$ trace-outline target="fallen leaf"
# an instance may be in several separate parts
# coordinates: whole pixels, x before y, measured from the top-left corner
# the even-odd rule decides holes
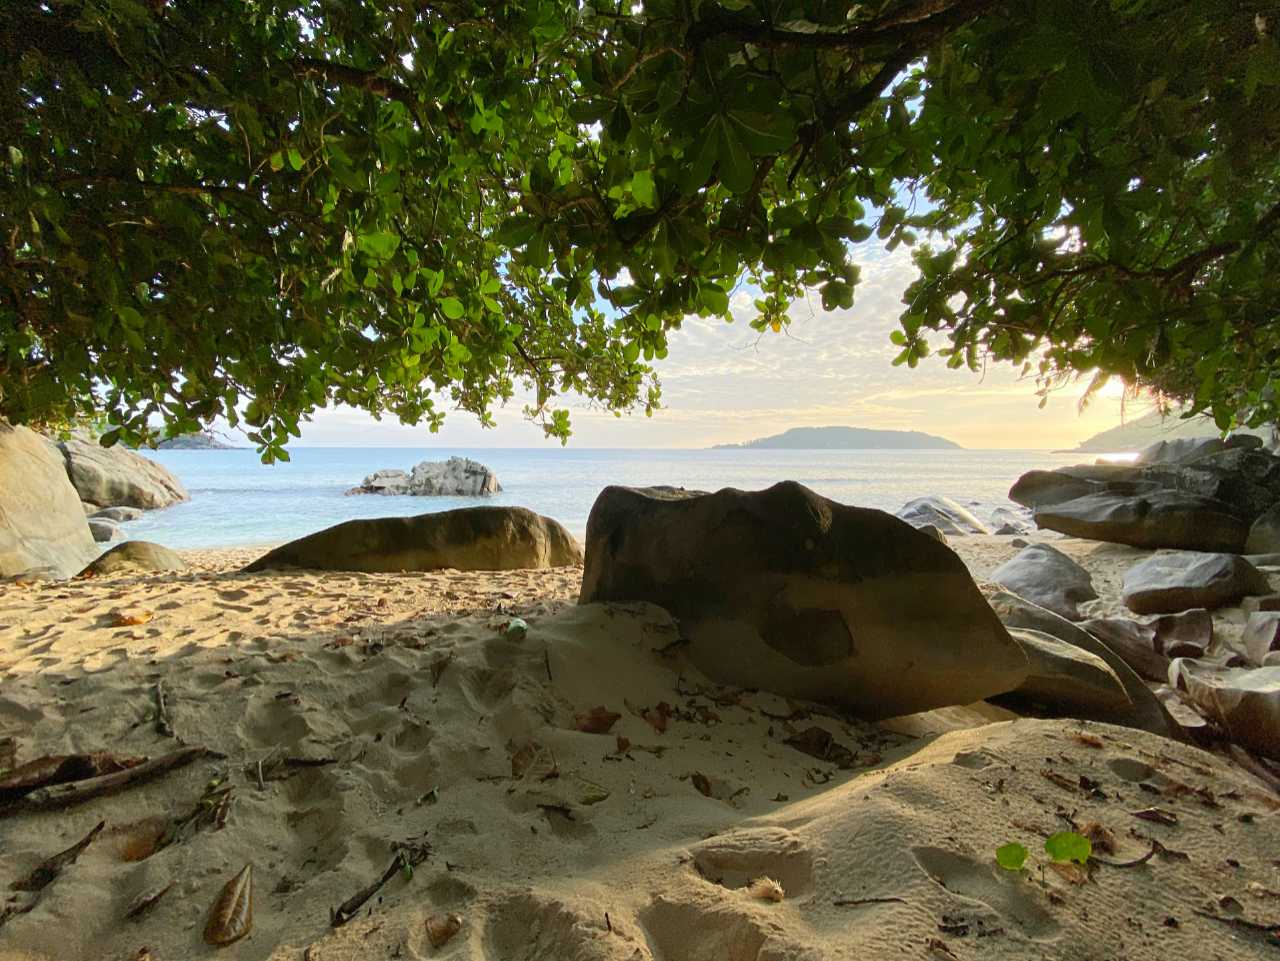
[[[664,701],[651,708],[643,708],[640,716],[658,733],[665,733],[670,719],[674,713],[670,704]]]
[[[1070,862],[1051,862],[1048,867],[1068,882],[1074,885],[1083,885],[1088,881],[1089,877],[1086,866]]]
[[[1175,826],[1179,823],[1176,814],[1155,807],[1132,812],[1132,816],[1144,820],[1169,826]]]
[[[621,735],[616,735],[615,754],[619,755],[623,755],[627,753],[632,745],[629,739]]]
[[[246,864],[242,871],[226,883],[212,908],[203,933],[204,942],[214,946],[223,946],[234,942],[248,934],[252,926],[252,864]]]
[[[1080,828],[1080,834],[1089,840],[1094,848],[1104,853],[1114,853],[1116,848],[1116,839],[1114,833],[1096,821],[1088,822]]]
[[[856,759],[854,754],[851,750],[835,741],[831,733],[818,726],[812,726],[797,734],[785,739],[784,743],[803,753],[835,765],[841,769],[854,768]]]
[[[698,772],[694,772],[690,777],[691,782],[696,789],[702,794],[707,797],[712,797],[713,788],[709,779],[704,775]]]
[[[12,890],[34,892],[40,892],[51,883],[65,867],[75,862],[81,854],[105,827],[105,821],[100,821],[87,835],[74,845],[52,856],[41,863],[26,876],[10,885]]]
[[[1102,739],[1094,735],[1082,733],[1077,733],[1073,738],[1079,743],[1088,747],[1100,749],[1105,746]]]
[[[606,734],[619,719],[622,715],[610,711],[602,705],[592,708],[588,712],[575,715],[575,729],[580,732],[591,734]]]
[[[148,623],[154,616],[154,612],[144,609],[129,611],[113,611],[110,616],[112,625],[117,627],[142,625]]]
[[[462,918],[456,914],[450,914],[445,916],[433,915],[427,918],[425,923],[428,940],[433,948],[438,949],[444,947],[462,928]]]
[[[174,886],[172,881],[160,887],[143,893],[132,901],[124,916],[128,920],[140,920],[142,916],[154,908],[165,895]]]

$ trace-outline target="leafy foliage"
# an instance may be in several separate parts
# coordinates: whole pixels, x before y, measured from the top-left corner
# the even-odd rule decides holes
[[[1073,862],[1084,865],[1092,854],[1092,844],[1090,840],[1079,833],[1069,831],[1052,834],[1046,841],[1044,847],[1047,854],[1056,862]]]
[[[1021,870],[1029,855],[1027,848],[1018,842],[1009,842],[996,850],[996,860],[1000,867],[1006,870],[1015,871]]]
[[[950,364],[979,366],[987,357],[1030,365],[1046,382],[1091,369],[1162,389],[1228,422],[1275,419],[1272,383],[1280,354],[1280,113],[1272,108],[1280,81],[1276,10],[1231,0],[722,0],[439,2],[399,0],[17,0],[0,8],[0,416],[42,423],[105,409],[115,426],[103,440],[139,439],[158,415],[178,434],[219,415],[246,421],[267,458],[278,457],[310,411],[333,401],[437,427],[448,405],[480,415],[521,391],[550,435],[566,438],[570,420],[554,398],[572,392],[616,411],[659,404],[651,363],[667,355],[667,334],[691,314],[729,316],[731,294],[746,280],[756,330],[782,330],[795,297],[816,288],[826,309],[851,306],[859,277],[852,246],[875,236],[890,248],[924,239],[896,338],[900,362],[915,365],[941,332]]]

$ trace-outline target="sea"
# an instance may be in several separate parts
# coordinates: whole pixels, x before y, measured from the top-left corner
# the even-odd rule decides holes
[[[124,526],[125,537],[157,542],[176,549],[213,548],[279,544],[350,519],[425,513],[481,504],[520,505],[557,520],[581,539],[595,497],[608,485],[646,486],[663,484],[707,491],[730,487],[746,490],[762,489],[782,480],[795,480],[838,502],[894,512],[916,496],[950,496],[985,521],[997,507],[1015,507],[1006,496],[1010,486],[1024,471],[1081,462],[1083,455],[1036,450],[856,450],[530,449],[375,448],[291,447],[291,462],[263,466],[254,450],[164,450],[144,452],[176,474],[190,492],[190,501],[152,512]],[[455,455],[479,460],[497,474],[503,492],[485,498],[345,495],[367,475],[384,468],[409,469],[422,460],[442,460]]]

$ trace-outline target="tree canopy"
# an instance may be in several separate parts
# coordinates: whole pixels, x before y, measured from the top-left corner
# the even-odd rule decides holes
[[[480,415],[519,393],[552,436],[568,436],[567,392],[616,410],[652,409],[661,399],[650,365],[667,354],[667,334],[691,314],[727,316],[734,289],[751,291],[757,330],[782,330],[795,298],[815,289],[826,308],[850,307],[858,284],[855,243],[914,244],[919,275],[903,297],[898,362],[914,365],[938,342],[953,366],[1008,360],[1036,372],[1044,383],[1091,370],[1160,390],[1228,424],[1277,420],[1273,382],[1280,360],[1280,6],[1234,0],[658,0],[582,3],[559,0],[15,0],[0,12],[0,417],[30,423],[105,413],[114,438],[141,439],[158,416],[180,433],[218,416],[245,423],[269,459],[317,406],[337,402],[435,427],[449,406]]]

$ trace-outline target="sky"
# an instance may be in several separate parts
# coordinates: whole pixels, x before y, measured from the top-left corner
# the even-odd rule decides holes
[[[902,308],[899,298],[915,274],[907,247],[887,254],[867,242],[857,250],[862,276],[852,309],[825,312],[817,296],[792,307],[793,322],[786,334],[758,334],[747,326],[751,297],[740,291],[730,303],[738,321],[692,317],[669,336],[669,358],[655,364],[663,390],[663,408],[647,419],[642,412],[619,418],[581,403],[569,403],[574,433],[570,446],[594,448],[698,448],[750,440],[798,426],[843,426],[924,431],[972,448],[1047,449],[1070,448],[1091,435],[1142,415],[1150,408],[1132,400],[1125,405],[1119,385],[1110,385],[1082,411],[1078,408],[1084,382],[1060,389],[1041,410],[1033,376],[1019,380],[1017,368],[996,366],[982,374],[946,368],[943,359],[930,356],[914,370],[890,364],[897,351],[887,340]],[[438,434],[344,408],[320,410],[304,428],[298,446],[513,447],[558,446],[521,414],[522,402],[495,411],[496,428],[484,429],[469,413],[451,413]]]

